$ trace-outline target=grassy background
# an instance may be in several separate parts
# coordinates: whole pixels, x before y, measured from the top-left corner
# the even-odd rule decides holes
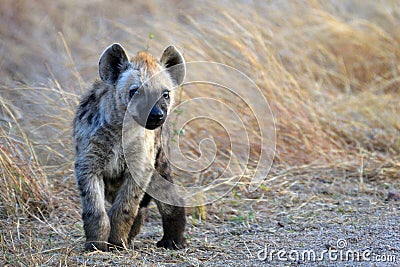
[[[86,260],[73,255],[81,255],[82,231],[79,216],[79,201],[75,187],[72,169],[73,150],[71,132],[71,123],[79,97],[97,77],[97,62],[100,54],[110,43],[119,42],[132,54],[145,48],[157,56],[171,42],[182,51],[187,61],[203,60],[220,62],[235,67],[250,77],[262,91],[271,106],[276,125],[277,146],[273,169],[264,184],[254,196],[245,190],[246,179],[224,202],[208,208],[210,228],[215,223],[249,220],[254,217],[269,216],[280,208],[280,204],[267,204],[264,200],[289,191],[288,186],[296,183],[304,185],[299,190],[303,193],[325,179],[332,181],[333,188],[340,189],[340,184],[350,186],[338,191],[339,197],[348,197],[354,188],[367,199],[377,197],[382,201],[390,190],[396,193],[400,172],[400,74],[400,6],[397,1],[255,1],[225,1],[192,3],[188,1],[108,1],[22,1],[3,0],[0,4],[0,74],[1,178],[0,211],[2,259],[6,264],[47,265],[75,263],[87,264]],[[194,123],[182,139],[182,150],[191,155],[198,153],[196,134],[206,129],[216,142],[226,142],[216,129]],[[114,256],[100,256],[112,261],[125,261],[138,264],[136,251]],[[249,200],[261,207],[249,215],[247,207],[239,205]],[[258,138],[251,138],[252,158],[259,154]],[[316,202],[297,194],[293,196],[299,205]],[[190,233],[194,245],[200,234],[193,223]],[[315,199],[327,201],[337,198],[336,192],[327,200],[316,190]],[[257,126],[248,129],[251,136],[257,136]],[[170,253],[157,251],[155,257],[164,257]],[[184,90],[182,100],[194,96]],[[192,255],[177,257],[183,262]],[[211,94],[205,90],[196,93],[203,95]],[[141,251],[150,259],[154,254]],[[190,218],[198,218],[195,211]],[[248,116],[244,109],[241,115]],[[217,165],[211,172],[219,170]]]

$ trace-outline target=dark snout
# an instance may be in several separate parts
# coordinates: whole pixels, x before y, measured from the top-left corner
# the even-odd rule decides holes
[[[157,107],[153,107],[149,115],[149,120],[155,122],[160,121],[164,119],[164,113],[161,109]]]
[[[155,129],[163,124],[165,120],[166,115],[162,109],[156,105],[151,109],[151,110],[146,122],[146,128],[151,130]]]

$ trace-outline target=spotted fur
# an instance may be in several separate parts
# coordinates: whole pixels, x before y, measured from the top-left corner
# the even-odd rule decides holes
[[[131,88],[137,88],[143,96],[131,101],[145,101],[150,98],[157,100],[153,107],[167,115],[172,105],[173,92],[169,93],[169,98],[163,97],[164,92],[182,83],[185,72],[183,57],[173,46],[166,48],[159,62],[149,52],[140,52],[129,61],[124,49],[118,44],[113,44],[104,51],[99,60],[99,73],[101,80],[96,81],[81,100],[75,116],[73,133],[75,146],[75,174],[82,201],[82,216],[86,239],[85,250],[99,249],[106,252],[110,247],[121,247],[129,244],[139,231],[142,223],[144,209],[152,198],[141,189],[151,183],[154,169],[165,179],[172,182],[170,167],[161,148],[161,127],[167,127],[167,125],[150,124],[146,114],[146,122],[138,120],[138,127],[146,127],[145,131],[141,128],[133,128],[129,140],[123,140],[129,143],[129,166],[135,166],[129,171],[122,146],[122,135],[123,121],[131,96]],[[162,217],[164,234],[157,246],[172,249],[184,247],[185,240],[183,235],[186,221],[184,208],[169,205],[155,200]],[[135,181],[134,177],[139,177],[144,181],[141,188]],[[105,201],[110,202],[111,206],[107,211]],[[141,114],[132,114],[133,118],[140,117]],[[148,162],[155,168],[149,168]],[[149,78],[157,74],[153,79]]]

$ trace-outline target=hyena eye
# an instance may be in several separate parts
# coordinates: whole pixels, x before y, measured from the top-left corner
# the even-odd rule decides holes
[[[169,91],[164,91],[163,93],[163,97],[166,99],[169,99]]]
[[[129,97],[130,99],[134,96],[138,89],[138,87],[134,86],[132,86],[129,91]]]

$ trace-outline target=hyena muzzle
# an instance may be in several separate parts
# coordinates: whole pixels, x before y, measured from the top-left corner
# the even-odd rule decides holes
[[[73,133],[76,153],[75,158],[75,174],[82,201],[82,216],[86,238],[85,250],[99,249],[106,252],[110,247],[126,247],[138,233],[142,224],[144,210],[152,198],[143,187],[150,186],[156,174],[172,183],[171,170],[161,145],[161,129],[168,131],[168,125],[164,123],[173,102],[173,88],[181,84],[185,75],[185,66],[183,57],[173,45],[165,49],[159,61],[147,52],[140,52],[129,60],[125,51],[120,44],[112,44],[102,54],[99,61],[99,73],[101,80],[94,82],[93,86],[82,98],[75,117]],[[185,211],[183,207],[170,205],[154,199],[161,214],[164,234],[156,246],[171,249],[178,249],[184,246]],[[133,129],[132,136],[137,132],[143,132],[144,136],[131,141],[128,163],[123,152],[122,135],[124,118],[130,100],[139,102],[142,106],[153,105],[143,114],[131,114],[140,129]],[[180,199],[175,190],[167,193],[170,197]],[[111,208],[106,209],[105,200],[111,204]],[[138,177],[142,181],[140,186],[136,183]],[[146,166],[145,162],[150,162],[152,169]]]

